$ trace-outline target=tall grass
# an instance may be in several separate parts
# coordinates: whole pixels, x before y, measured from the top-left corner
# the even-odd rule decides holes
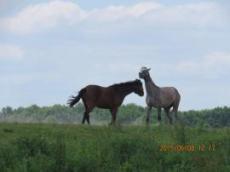
[[[42,124],[8,124],[0,123],[0,172],[16,171],[31,172],[41,171],[48,172],[52,171],[65,172],[77,171],[82,172],[135,172],[144,171],[148,172],[181,171],[229,171],[230,167],[230,160],[229,156],[230,152],[230,129],[206,130],[201,130],[189,128],[183,125],[151,127],[147,128],[143,126],[120,126],[116,127],[98,126],[66,125]],[[193,152],[173,152],[168,151],[164,152],[160,151],[160,146],[164,144],[181,144],[179,145],[193,144],[197,145],[202,144],[208,144],[212,143],[216,145],[215,151],[207,151],[201,152],[197,150]]]

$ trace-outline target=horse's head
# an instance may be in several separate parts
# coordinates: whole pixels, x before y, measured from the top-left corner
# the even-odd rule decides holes
[[[134,93],[138,94],[139,96],[143,96],[144,94],[143,85],[142,87],[142,82],[138,79],[137,79],[133,82],[135,83],[134,86]]]
[[[139,73],[139,78],[143,79],[147,79],[145,78],[149,77],[149,72],[151,68],[143,67],[142,67]]]

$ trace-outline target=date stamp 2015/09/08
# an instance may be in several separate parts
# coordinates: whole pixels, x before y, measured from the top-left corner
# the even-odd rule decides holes
[[[187,145],[179,144],[161,144],[159,148],[160,152],[193,152],[198,151],[202,152],[207,151],[215,151],[216,145],[214,144],[197,144],[199,145],[191,144],[185,144]]]

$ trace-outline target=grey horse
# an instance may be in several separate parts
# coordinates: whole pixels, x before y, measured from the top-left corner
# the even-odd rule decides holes
[[[180,101],[180,95],[177,89],[173,87],[160,87],[155,84],[149,74],[150,68],[144,67],[142,67],[139,73],[139,77],[142,79],[144,79],[146,91],[147,91],[146,102],[147,106],[147,116],[146,121],[148,125],[149,123],[151,110],[153,106],[154,107],[157,108],[158,112],[158,121],[160,124],[161,120],[161,109],[163,108],[169,120],[170,124],[172,124],[172,118],[170,115],[170,111],[171,107],[173,107],[172,111],[175,115],[176,120],[177,118],[177,113]]]

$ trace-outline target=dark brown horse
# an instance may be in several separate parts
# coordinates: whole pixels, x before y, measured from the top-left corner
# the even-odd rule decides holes
[[[81,98],[85,107],[84,117],[83,118],[82,123],[83,125],[86,119],[88,123],[89,125],[90,123],[89,113],[93,110],[94,107],[104,108],[105,109],[109,109],[112,115],[112,120],[110,124],[114,124],[116,120],[116,115],[119,107],[122,103],[125,97],[129,94],[133,92],[139,95],[139,96],[143,96],[144,94],[142,83],[141,81],[137,79],[137,80],[112,85],[107,87],[103,87],[96,85],[89,85],[80,90],[78,95],[77,96],[73,96],[69,99],[68,103],[70,107],[73,107]]]

